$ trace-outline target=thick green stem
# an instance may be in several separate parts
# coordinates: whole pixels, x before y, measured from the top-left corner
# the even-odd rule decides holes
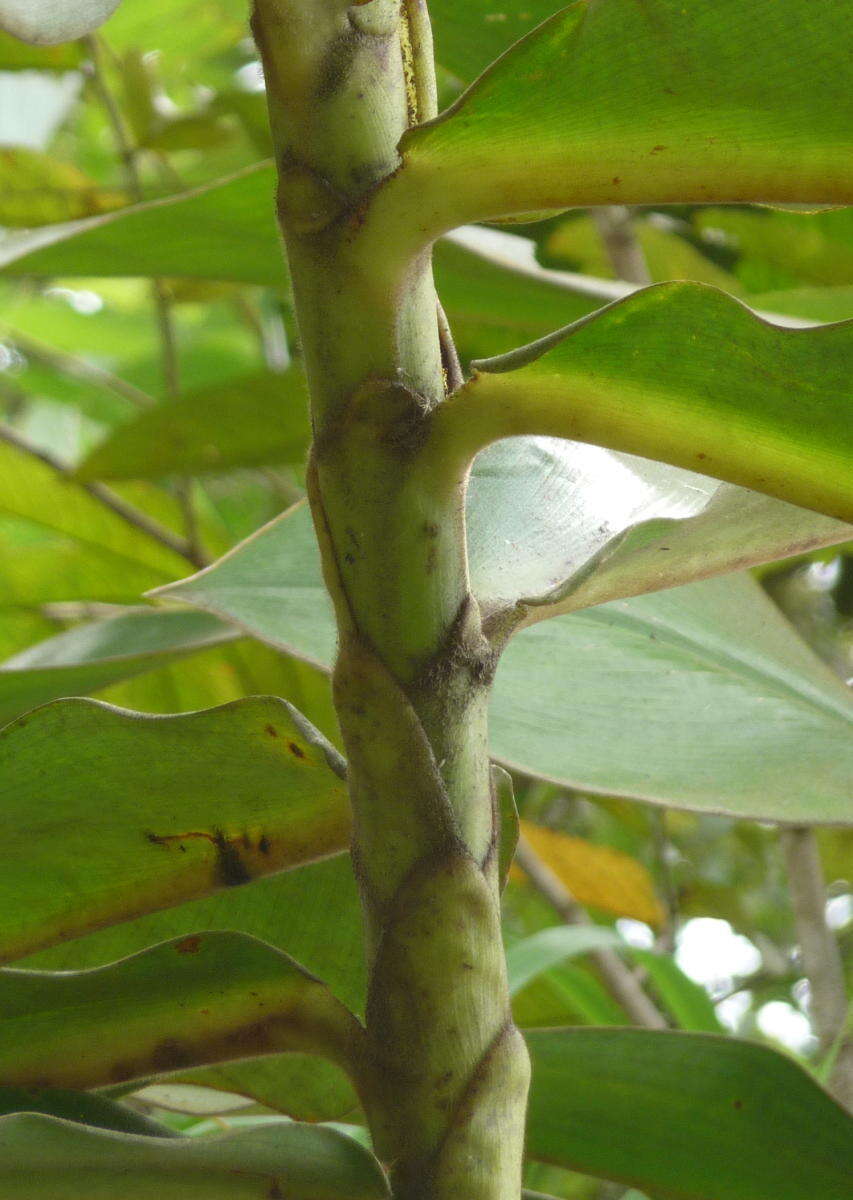
[[[428,24],[423,0],[371,0],[349,6],[341,0],[256,0],[253,27],[264,61],[279,174],[278,208],[288,256],[311,395],[315,437],[308,485],[327,581],[336,609],[340,639],[334,694],[347,749],[354,820],[353,860],[362,896],[370,960],[367,1108],[375,1143],[390,1172],[396,1200],[510,1200],[518,1198],[528,1071],[526,1048],[511,1022],[500,931],[496,806],[488,761],[486,706],[494,662],[466,576],[463,486],[435,466],[430,429],[446,390],[447,335],[440,330],[430,259],[422,256],[396,277],[386,267],[399,260],[390,241],[385,255],[360,234],[378,183],[398,169],[397,143],[408,125],[431,113],[434,94]]]

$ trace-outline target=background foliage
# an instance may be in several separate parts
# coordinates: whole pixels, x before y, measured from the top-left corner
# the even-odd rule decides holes
[[[300,500],[309,430],[299,344],[271,207],[272,170],[261,75],[242,0],[127,0],[94,41],[40,50],[0,37],[0,408],[6,436],[0,457],[0,721],[70,693],[153,714],[190,712],[259,694],[285,697],[336,743],[326,669],[330,648],[311,553],[291,537],[281,596],[240,596],[222,567],[164,596],[206,611],[152,607],[143,596],[214,560]],[[836,693],[803,649],[807,643],[843,682],[853,677],[853,557],[841,546],[758,569],[759,585],[798,632],[784,651],[767,643],[734,688],[730,661],[749,622],[766,630],[785,623],[746,576],[696,586],[692,627],[664,595],[587,611],[524,634],[502,670],[493,722],[497,754],[512,766],[527,841],[570,890],[581,937],[512,948],[557,924],[558,912],[517,866],[505,896],[505,930],[516,987],[515,1016],[526,1027],[635,1024],[612,975],[630,975],[663,1025],[690,1031],[731,1032],[785,1049],[823,1079],[837,1050],[815,1037],[777,829],[765,822],[738,819],[732,796],[761,792],[767,819],[810,787],[838,820],[850,787],[826,696]],[[853,317],[853,209],[800,214],[751,206],[646,208],[631,215],[631,229],[652,280],[686,279],[721,287],[759,310],[820,322]],[[464,361],[505,352],[597,308],[614,294],[606,281],[583,286],[567,272],[609,281],[617,275],[611,247],[590,213],[579,211],[441,242],[436,261],[438,283]],[[358,913],[347,861],[339,855],[199,900],[187,889],[180,905],[97,933],[82,917],[77,939],[45,950],[37,939],[13,949],[15,965],[86,968],[200,928],[243,930],[283,947],[358,1011],[364,988]],[[134,1094],[133,1106],[194,1135],[288,1117],[359,1122],[352,1090],[337,1068],[306,1055],[205,1068]],[[434,3],[442,101],[447,104],[486,63],[554,7],[546,0],[504,14],[483,3]],[[818,833],[831,920],[853,986],[853,832],[829,826]],[[766,777],[748,780],[747,751],[764,733],[755,705],[777,694],[781,676],[795,680],[790,719],[791,752],[768,797]],[[528,1186],[565,1198],[638,1200],[640,1194],[536,1161],[528,1167]],[[566,740],[567,712],[580,690],[585,698],[587,763]],[[347,833],[330,783],[325,847],[342,849]],[[124,501],[167,534],[157,540],[115,511]],[[677,675],[680,683],[650,723],[648,697]],[[17,792],[37,812],[42,776]],[[730,605],[732,626],[701,636]],[[82,842],[94,834],[93,813],[79,815]],[[741,722],[744,762],[731,740]],[[636,798],[685,804],[667,811]],[[97,709],[81,708],[80,721],[97,720]]]

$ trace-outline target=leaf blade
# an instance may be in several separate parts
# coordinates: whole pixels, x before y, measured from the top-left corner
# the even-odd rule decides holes
[[[534,1067],[528,1133],[530,1155],[669,1195],[680,1200],[764,1200],[771,1195],[780,1200],[841,1200],[853,1169],[853,1125],[849,1116],[800,1069],[785,1057],[755,1044],[710,1035],[634,1030],[567,1029],[526,1033]]]
[[[0,974],[0,1070],[7,1084],[85,1090],[214,1063],[291,1051],[320,1054],[348,1070],[355,1070],[361,1029],[350,1012],[317,980],[286,954],[243,933],[205,932],[160,944],[112,964],[77,972],[53,972],[4,969]]]
[[[156,1139],[92,1129],[55,1118],[26,1113],[0,1118],[0,1178],[8,1200],[112,1200],[117,1191],[132,1200],[267,1200],[273,1187],[298,1200],[385,1200],[389,1193],[384,1175],[375,1157],[352,1139],[331,1129],[290,1123],[232,1132],[208,1139]]]
[[[443,116],[406,134],[401,147],[405,166],[387,195],[418,199],[419,224],[428,237],[465,223],[538,210],[605,204],[764,201],[810,201],[845,204],[853,197],[853,170],[850,165],[851,98],[844,84],[853,10],[846,0],[816,16],[808,0],[756,0],[748,6],[729,0],[709,6],[657,0],[639,6],[628,0],[580,1],[550,18],[510,49]],[[529,169],[518,173],[517,161],[528,163]]]
[[[337,852],[348,844],[350,818],[343,785],[328,766],[337,754],[285,701],[259,697],[200,712],[153,718],[88,700],[58,701],[21,718],[0,732],[8,797],[4,810],[15,835],[5,843],[0,924],[3,957],[7,961],[54,942],[264,874]]]
[[[450,445],[466,456],[495,438],[535,434],[571,438],[632,454],[647,455],[849,521],[853,516],[853,434],[849,417],[849,363],[853,342],[853,322],[795,330],[765,324],[738,302],[703,284],[675,283],[652,286],[514,354],[476,364],[484,371],[463,387],[441,416]]]

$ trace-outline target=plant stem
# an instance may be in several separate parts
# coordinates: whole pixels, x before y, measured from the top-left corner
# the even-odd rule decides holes
[[[809,983],[810,997],[809,1008],[821,1051],[826,1055],[836,1049],[836,1042],[841,1039],[830,1081],[830,1088],[840,1102],[853,1111],[853,1042],[845,1036],[848,1009],[842,961],[837,944],[825,916],[826,891],[816,837],[808,826],[781,830],[781,838],[787,865],[789,888],[804,971]]]
[[[49,452],[35,445],[14,429],[4,424],[0,424],[0,440],[39,460],[80,490],[84,491],[112,511],[127,523],[199,567],[206,565],[205,560],[199,559],[190,543],[125,500],[103,484],[96,482],[85,482],[76,478],[72,469]]]
[[[622,1006],[635,1024],[651,1029],[664,1029],[668,1027],[667,1021],[648,996],[632,972],[612,950],[603,949],[591,952],[591,956],[612,995]],[[524,838],[520,836],[516,852],[516,861],[534,886],[567,924],[580,925],[590,923],[583,909],[572,897],[563,884],[537,854]]]
[[[348,781],[354,816],[353,860],[364,908],[369,954],[367,1114],[378,1153],[388,1166],[395,1200],[517,1200],[520,1192],[524,1118],[529,1067],[525,1045],[511,1021],[500,925],[496,808],[488,756],[486,706],[494,663],[467,580],[463,493],[436,471],[424,452],[433,411],[444,401],[448,342],[440,337],[430,258],[425,254],[391,287],[385,268],[393,253],[376,254],[359,232],[375,186],[398,168],[397,144],[406,128],[431,109],[434,85],[425,5],[382,0],[351,6],[343,0],[256,0],[252,27],[262,55],[279,178],[278,201],[310,391],[315,437],[307,482],[326,578],[335,606],[339,637],[334,696],[348,755]]]
[[[633,229],[631,210],[624,206],[606,206],[590,210],[593,219],[617,279],[644,286],[652,282],[645,256]]]

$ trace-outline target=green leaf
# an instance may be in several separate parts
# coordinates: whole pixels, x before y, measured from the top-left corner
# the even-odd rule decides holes
[[[85,217],[121,207],[127,198],[115,190],[104,189],[73,164],[59,161],[41,152],[24,147],[0,147],[0,222],[3,226],[28,228]]]
[[[211,1063],[291,1051],[323,1055],[347,1069],[355,1069],[362,1030],[353,1016],[322,984],[284,953],[254,938],[231,932],[205,932],[166,942],[125,959],[92,970],[52,972],[4,969],[0,974],[0,1077],[13,1085],[86,1089],[154,1076]]]
[[[186,569],[185,559],[124,520],[87,493],[76,482],[63,477],[39,460],[0,441],[0,515],[18,518],[53,537],[72,559],[79,560],[80,572],[93,582],[103,577],[102,592],[87,598],[138,598],[140,592]],[[39,552],[39,542],[33,538],[31,546],[35,559],[32,572],[38,582],[33,586],[27,570],[13,572],[14,561],[9,564],[11,596],[24,603],[33,592],[38,601],[76,598],[63,579],[54,578],[49,589],[40,572],[51,565]],[[61,559],[54,559],[53,575],[60,569]],[[25,542],[24,557],[29,553]]]
[[[64,0],[60,5],[53,0],[0,0],[0,27],[24,41],[41,45],[58,44],[78,38],[91,32],[104,22],[116,8],[120,0]]]
[[[733,576],[614,603],[544,622],[522,632],[503,653],[490,711],[493,755],[524,772],[584,790],[648,800],[689,809],[792,822],[827,823],[850,821],[849,780],[853,765],[850,698],[843,686],[793,632],[774,605],[747,576]],[[232,621],[272,645],[328,667],[334,654],[335,632],[308,512],[301,506],[273,522],[206,571],[163,590],[163,595]]]
[[[168,0],[167,8],[161,3],[145,4],[131,1],[120,4],[103,33],[111,46],[121,48],[140,48],[146,52],[156,51],[161,65],[197,83],[202,76],[207,83],[210,69],[218,67],[212,81],[217,84],[223,79],[233,82],[234,51],[239,41],[247,37],[247,15],[245,6],[232,0]]]
[[[348,845],[349,813],[343,786],[330,767],[337,753],[289,704],[272,698],[256,698],[205,711],[170,717],[148,717],[87,700],[61,700],[19,719],[0,733],[8,837],[4,839],[0,877],[0,944],[5,961],[83,932],[333,853]]]
[[[294,366],[281,375],[268,371],[200,389],[142,412],[110,433],[107,439],[93,449],[77,469],[77,477],[87,480],[106,479],[154,478],[181,472],[200,474],[271,463],[301,462],[306,455],[310,436],[305,378],[301,370]]]
[[[316,976],[322,978],[333,993],[352,1010],[363,1011],[366,986],[361,912],[349,856],[342,854],[329,859],[265,878],[114,926],[56,946],[35,956],[25,965],[49,970],[79,970],[107,963],[142,950],[161,940],[192,936],[206,930],[232,930],[248,934],[286,950]],[[358,1106],[352,1086],[342,1071],[327,1060],[308,1055],[290,1054],[177,1072],[174,1079],[245,1095],[295,1118],[316,1121],[342,1117]]]
[[[0,251],[0,266],[8,275],[123,276],[182,276],[280,286],[285,278],[272,204],[276,172],[271,164],[261,163],[230,177],[182,194],[124,209],[105,218],[95,218],[10,237]],[[541,268],[522,273],[509,261],[449,239],[435,247],[435,268],[438,285],[464,355],[500,353],[580,317],[612,297],[568,287],[565,282],[544,278]],[[87,331],[75,328],[72,344],[79,348]],[[9,319],[21,322],[13,311]]]
[[[175,1137],[174,1131],[133,1109],[100,1096],[78,1091],[46,1087],[18,1087],[0,1086],[0,1115],[23,1112],[38,1113],[108,1130],[161,1137]]]
[[[354,1140],[329,1128],[287,1123],[230,1132],[212,1138],[158,1139],[100,1131],[42,1115],[23,1114],[0,1118],[0,1187],[6,1200],[114,1200],[119,1192],[124,1200],[267,1200],[277,1194],[296,1200],[382,1200],[390,1194],[381,1167],[373,1155]]]
[[[553,13],[560,0],[525,0],[523,7],[519,9],[512,5],[496,6],[493,0],[467,0],[461,4],[456,0],[431,0],[430,11],[432,18],[437,61],[463,81],[470,82],[515,41]]]
[[[797,636],[757,585],[746,575],[712,580],[563,616],[523,631],[507,646],[499,668],[490,712],[493,753],[517,769],[584,790],[648,800],[688,809],[787,822],[850,823],[849,782],[853,768],[853,741],[849,733],[853,709],[848,692]]]
[[[681,1029],[698,1032],[725,1033],[717,1015],[707,991],[683,972],[671,956],[640,949],[631,949],[630,954],[646,971],[655,990]]]
[[[512,1007],[514,1018],[520,1028],[551,1028],[568,1023],[590,1024],[596,1026],[616,1025],[621,1026],[630,1024],[630,1019],[624,1010],[609,993],[592,971],[581,966],[564,963],[538,977],[514,997]]]
[[[575,926],[563,925],[546,929],[516,942],[507,950],[507,968],[510,994],[513,996],[539,975],[566,959],[586,954],[593,950],[618,947],[623,944],[619,936],[611,928],[600,926]]]
[[[82,56],[82,47],[80,43],[67,43],[54,47],[34,47],[22,42],[17,38],[0,30],[0,71],[25,70],[64,71],[73,70],[78,67]]]
[[[776,313],[806,318],[815,322],[828,323],[853,319],[853,285],[833,287],[803,287],[765,293],[751,297],[752,302]]]
[[[491,446],[477,457],[469,484],[467,513],[469,561],[473,585],[482,609],[496,626],[509,627],[727,572],[850,539],[851,526],[767,496],[666,465],[568,440],[536,437],[507,439]]]
[[[796,330],[770,326],[717,290],[689,283],[670,283],[647,288],[554,335],[510,355],[475,364],[484,372],[465,385],[441,412],[438,438],[466,459],[490,441],[515,435],[538,434],[572,438],[635,454],[648,455],[847,520],[853,519],[853,429],[849,417],[850,382],[849,365],[853,348],[853,322]]]
[[[443,306],[448,314],[457,348],[463,361],[509,351],[523,342],[546,334],[593,311],[613,297],[570,285],[568,277],[544,270],[533,261],[519,262],[518,250],[525,244],[521,239],[481,228],[456,233],[439,241],[433,249],[434,272]]]
[[[531,1156],[683,1200],[839,1200],[847,1193],[853,1167],[853,1121],[808,1075],[787,1058],[757,1044],[706,1035],[638,1030],[565,1029],[527,1033],[534,1068],[528,1124],[528,1151]]]
[[[213,279],[281,286],[287,279],[273,209],[274,169],[266,164],[256,164],[223,181],[207,184],[178,196],[148,202],[88,220],[67,223],[8,238],[0,251],[0,268],[14,275],[157,276]]]
[[[853,12],[850,0],[841,0],[816,12],[810,0],[718,0],[712,5],[670,0],[607,0],[606,4],[581,0],[546,21],[501,58],[441,118],[408,131],[401,144],[404,166],[387,189],[387,202],[417,209],[417,229],[425,240],[470,221],[572,206],[679,202],[792,201],[843,204],[853,200],[850,129],[853,125],[853,98],[847,85]]]
[[[761,209],[708,207],[700,209],[693,215],[693,223],[703,243],[710,248],[722,246],[738,255],[734,270],[738,278],[753,292],[800,285],[846,286],[853,276],[853,210],[848,208],[806,215]]]
[[[205,615],[143,609],[81,625],[29,647],[0,665],[0,725],[36,706],[61,697],[87,693],[177,660],[200,649],[234,639],[235,630]]]
[[[337,637],[330,601],[322,579],[318,549],[308,506],[303,501],[266,525],[205,570],[154,592],[153,597],[183,603],[229,620],[261,640],[327,669],[334,659]]]

